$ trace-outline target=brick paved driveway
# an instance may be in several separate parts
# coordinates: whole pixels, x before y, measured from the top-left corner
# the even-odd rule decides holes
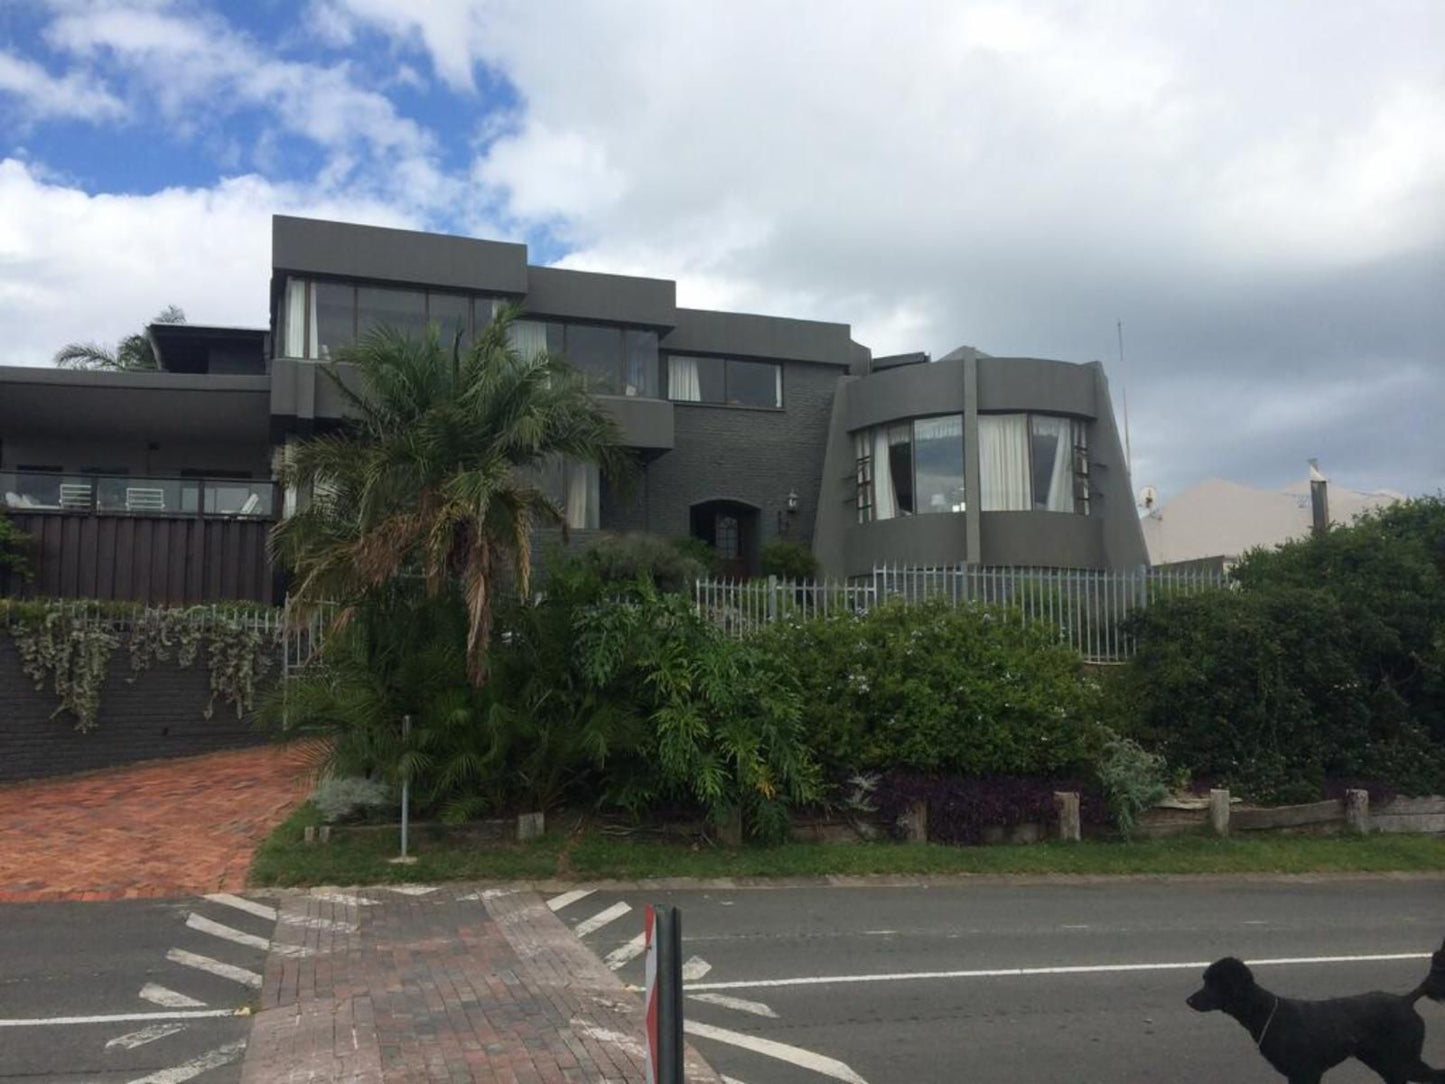
[[[90,774],[0,787],[0,901],[22,901],[186,896],[242,887],[255,846],[309,794],[314,746],[269,746],[131,766]]]

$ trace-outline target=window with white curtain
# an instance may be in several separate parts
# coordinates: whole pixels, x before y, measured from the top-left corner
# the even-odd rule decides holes
[[[778,409],[782,407],[782,366],[776,363],[737,359],[674,354],[668,356],[668,382],[667,397],[673,401],[757,407]]]
[[[1024,414],[996,414],[979,416],[980,510],[985,511],[1026,511],[1032,508],[1031,478],[1029,465],[1028,416]]]
[[[981,507],[983,511],[1009,511],[1032,510],[1087,514],[1087,460],[1084,450],[1085,424],[1070,418],[1039,414],[998,414],[979,416]]]
[[[571,529],[597,529],[600,524],[600,475],[596,463],[581,463],[563,459],[554,459],[533,474],[537,487],[551,499],[562,512],[567,527]]]
[[[857,502],[859,523],[919,514],[964,511],[963,434],[962,415],[943,415],[875,427],[855,433],[855,454],[857,461]]]
[[[385,325],[413,338],[422,334],[431,325],[436,325],[443,346],[450,349],[460,332],[464,348],[491,317],[497,304],[493,298],[450,291],[407,290],[336,280],[289,278],[286,285],[284,318],[280,348],[284,357],[330,360],[374,327]]]

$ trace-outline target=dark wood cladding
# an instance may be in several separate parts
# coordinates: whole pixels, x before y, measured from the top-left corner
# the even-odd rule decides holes
[[[31,562],[34,578],[28,585],[12,576],[0,585],[9,595],[121,600],[170,605],[232,600],[277,603],[274,581],[266,550],[270,520],[147,516],[69,515],[10,511],[9,520],[32,539]]]

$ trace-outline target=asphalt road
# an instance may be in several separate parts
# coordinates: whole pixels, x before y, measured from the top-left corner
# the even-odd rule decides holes
[[[1117,881],[1089,884],[952,883],[909,887],[746,889],[642,893],[598,891],[556,909],[574,927],[625,902],[631,910],[585,934],[584,941],[602,956],[628,951],[645,902],[673,904],[683,911],[684,955],[693,961],[685,1009],[694,1042],[719,1071],[741,1084],[818,1084],[834,1078],[874,1084],[980,1081],[1247,1083],[1279,1080],[1240,1025],[1220,1014],[1197,1015],[1183,1001],[1198,986],[1199,968],[1168,968],[1234,955],[1254,960],[1430,953],[1445,937],[1445,880],[1319,881]],[[1429,961],[1342,960],[1256,966],[1260,983],[1282,994],[1319,998],[1374,989],[1407,991],[1423,977]],[[1427,1061],[1445,1068],[1445,1006],[1423,1002]],[[1378,1080],[1354,1062],[1327,1076],[1331,1084]],[[1147,965],[1137,970],[976,974],[1017,969],[1096,968]],[[640,957],[613,968],[629,982],[642,983]]]
[[[0,1079],[45,1082],[131,1082],[170,1072],[156,1079],[195,1080],[199,1084],[229,1084],[240,1079],[241,1059],[251,1020],[234,1012],[255,1003],[257,993],[247,977],[262,972],[266,951],[245,938],[268,939],[275,921],[211,900],[0,905]],[[131,1015],[147,1015],[164,1019],[119,1019]]]

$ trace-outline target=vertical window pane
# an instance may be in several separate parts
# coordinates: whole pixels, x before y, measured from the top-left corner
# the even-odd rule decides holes
[[[568,527],[574,529],[597,529],[600,521],[600,484],[599,471],[596,464],[568,462],[565,466],[563,473],[566,488],[564,505]]]
[[[418,291],[409,291],[378,287],[362,286],[357,288],[358,336],[363,336],[376,327],[386,326],[407,337],[419,338],[426,327],[425,293]]]
[[[888,466],[895,504],[895,515],[912,515],[915,511],[911,430],[911,423],[903,423],[888,427]]]
[[[492,319],[499,306],[499,302],[495,299],[484,297],[476,297],[472,299],[473,321],[472,327],[475,335],[480,336]]]
[[[874,492],[872,446],[872,431],[864,430],[855,434],[856,488],[857,519],[859,523],[871,522],[874,517]]]
[[[625,375],[624,393],[631,396],[656,397],[658,393],[658,337],[656,332],[648,330],[626,330],[624,334]]]
[[[433,292],[428,294],[428,321],[437,326],[439,342],[443,349],[450,352],[460,332],[461,337],[460,348],[464,350],[470,347],[469,321],[470,299],[467,295]]]
[[[1029,510],[1032,506],[1029,466],[1028,429],[1026,414],[1011,415],[981,415],[979,419],[981,511]]]
[[[352,285],[328,282],[314,282],[312,286],[314,309],[311,350],[308,356],[325,359],[333,356],[341,349],[354,343],[356,290]]]
[[[963,423],[961,414],[920,419],[914,423],[917,494],[917,509],[920,514],[965,511],[965,501]]]
[[[566,326],[566,356],[568,361],[588,375],[590,385],[597,391],[615,393],[620,392],[621,350],[621,329],[585,324],[572,324]]]
[[[736,560],[740,555],[740,527],[737,517],[729,514],[719,514],[715,521],[715,548],[718,557],[724,560]]]
[[[781,407],[780,367],[774,364],[729,359],[726,364],[726,387],[728,403],[738,405],[773,407]]]
[[[1072,425],[1070,419],[1043,415],[1031,415],[1030,420],[1032,495],[1032,507],[1036,510],[1070,512],[1074,510],[1073,487]]]
[[[536,321],[515,320],[509,325],[508,335],[510,344],[525,360],[532,360],[536,355],[548,352],[547,325]]]
[[[674,401],[720,403],[724,401],[724,365],[721,359],[678,355],[671,355],[668,364],[669,378],[668,397]]]
[[[285,299],[285,329],[282,356],[293,358],[303,358],[307,356],[305,340],[307,283],[304,279],[288,278]]]

